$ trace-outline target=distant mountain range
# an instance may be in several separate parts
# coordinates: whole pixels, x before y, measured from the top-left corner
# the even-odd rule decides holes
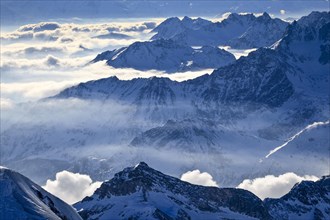
[[[217,46],[221,45],[230,46],[233,48],[241,49],[256,48],[270,46],[277,41],[282,38],[288,24],[288,23],[277,18],[271,18],[269,14],[264,13],[260,16],[256,16],[253,14],[241,14],[231,13],[227,18],[220,22],[213,22],[199,18],[193,19],[185,17],[181,20],[176,17],[170,18],[164,21],[152,31],[157,33],[151,38],[152,40],[159,39],[172,39],[182,44],[186,44],[192,46],[212,45]]]
[[[96,62],[104,60],[107,60],[107,64],[116,68],[132,68],[140,70],[162,70],[168,72],[178,72],[211,68],[213,69],[233,63],[235,61],[235,57],[230,53],[217,47],[206,46],[196,49],[189,46],[179,44],[172,40],[159,39],[159,40],[143,42],[136,42],[127,47],[121,48],[116,50],[104,52],[98,55],[92,62]]]
[[[147,149],[157,149],[158,154],[163,151],[171,151],[180,156],[180,166],[168,165],[168,170],[173,168],[175,175],[180,175],[185,169],[194,167],[214,170],[214,177],[221,185],[233,186],[243,179],[269,174],[279,174],[290,171],[300,175],[312,174],[319,176],[329,174],[328,166],[329,160],[326,156],[330,149],[325,145],[329,138],[325,134],[329,132],[329,126],[325,125],[315,126],[292,141],[266,159],[269,152],[285,143],[300,131],[316,122],[326,123],[330,119],[329,106],[329,84],[330,12],[313,12],[288,26],[282,37],[270,48],[261,48],[234,62],[215,70],[212,74],[181,82],[173,81],[167,78],[138,78],[130,80],[119,80],[116,76],[80,84],[67,89],[44,101],[78,98],[92,103],[96,101],[102,103],[102,111],[111,111],[113,106],[107,106],[106,102],[131,107],[124,111],[125,117],[118,119],[127,127],[109,122],[117,116],[109,114],[107,119],[100,118],[100,125],[92,128],[86,120],[71,129],[45,125],[41,126],[16,125],[8,128],[1,133],[3,146],[0,153],[6,158],[5,165],[23,170],[22,164],[35,164],[29,166],[39,168],[38,164],[50,163],[49,157],[53,155],[61,155],[61,161],[52,162],[55,170],[62,169],[79,170],[86,167],[86,172],[98,180],[105,179],[121,169],[123,165],[137,160],[152,161],[153,155],[146,153],[136,156],[131,151],[143,152]],[[106,146],[107,151],[97,147],[92,152],[100,150],[102,158],[98,160],[79,156],[79,152],[85,146]],[[165,49],[172,40],[157,40],[152,42],[135,44],[144,49],[145,45],[154,46],[163,41]],[[109,153],[112,146],[130,146],[129,150],[117,154]],[[298,166],[309,157],[316,157],[314,166]],[[197,25],[208,23],[203,20],[196,20]],[[293,157],[280,156],[287,151]],[[80,120],[98,117],[98,115],[92,115]],[[131,155],[130,159],[123,159],[124,154]],[[61,136],[60,140],[54,138],[54,134]],[[72,152],[76,152],[74,157],[68,157]],[[207,160],[200,159],[204,154]],[[130,51],[129,47],[121,52]]]
[[[317,12],[303,18],[289,26],[283,38],[272,48],[261,48],[246,57],[242,57],[234,63],[217,69],[210,75],[206,75],[190,80],[179,83],[165,78],[136,79],[124,81],[114,77],[80,84],[61,92],[54,98],[65,98],[74,97],[83,99],[118,100],[130,104],[134,104],[149,109],[150,114],[164,107],[174,107],[181,103],[188,103],[200,114],[220,114],[227,110],[226,106],[251,106],[273,108],[281,107],[288,102],[292,102],[302,108],[304,102],[313,102],[314,107],[318,108],[322,103],[328,104],[329,92],[328,84],[329,80],[328,67],[329,59],[328,54],[329,38],[328,34],[330,17],[328,12],[321,13]],[[152,45],[156,44],[161,46],[160,42],[148,42]],[[127,49],[123,49],[119,54],[125,53]],[[164,44],[165,49],[169,44]],[[161,42],[169,42],[163,40]],[[114,60],[107,62],[115,62]]]
[[[167,19],[152,30],[155,34],[150,41],[142,42],[136,42],[127,47],[125,47],[111,51],[106,51],[98,55],[95,59],[91,61],[92,63],[104,60],[106,60],[108,65],[118,68],[132,68],[140,70],[149,70],[154,69],[169,72],[179,72],[211,68],[215,69],[235,62],[235,57],[227,51],[218,48],[218,46],[230,46],[233,48],[256,48],[270,46],[283,37],[285,31],[288,23],[277,18],[273,19],[266,13],[258,17],[252,14],[238,14],[232,13],[226,19],[221,22],[212,22],[201,18],[193,19],[186,16],[181,20],[176,17]],[[109,35],[101,35],[102,39]]]
[[[0,168],[0,191],[1,201],[0,218],[5,219],[81,219],[155,219],[161,220],[180,219],[217,219],[221,218],[232,219],[294,219],[298,218],[313,219],[328,219],[330,215],[330,177],[326,176],[315,182],[311,181],[304,181],[295,185],[290,192],[278,199],[272,199],[268,198],[263,201],[252,193],[243,189],[210,187],[194,185],[164,174],[150,167],[145,162],[141,162],[134,167],[129,167],[118,173],[111,179],[105,182],[90,196],[75,204],[74,207],[79,210],[79,214],[69,205],[47,192],[27,178],[17,172],[4,168]]]

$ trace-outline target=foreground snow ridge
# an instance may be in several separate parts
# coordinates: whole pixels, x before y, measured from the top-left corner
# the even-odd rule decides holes
[[[81,220],[81,218],[72,207],[53,195],[49,193],[33,182],[24,176],[16,172],[6,168],[0,167],[0,219],[7,220],[12,220],[17,219],[21,220],[36,219],[45,219],[58,220],[62,219],[73,220]]]
[[[85,198],[74,205],[80,215],[69,205],[44,190],[38,185],[22,175],[9,169],[0,168],[0,219],[10,220],[23,219],[64,219],[68,220],[91,219],[107,220],[112,219],[138,219],[167,220],[181,219],[185,220],[214,219],[301,219],[330,219],[330,176],[325,176],[316,181],[304,181],[293,186],[289,193],[277,199],[267,198],[263,201],[249,191],[242,189],[193,185],[162,173],[149,167],[146,163],[141,162],[133,167],[129,167],[118,173],[110,180],[103,183],[92,196]]]

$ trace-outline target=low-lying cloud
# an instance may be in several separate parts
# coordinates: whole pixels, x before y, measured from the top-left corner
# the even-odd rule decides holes
[[[77,83],[74,81],[57,82],[55,81],[43,81],[41,82],[35,82],[13,83],[2,83],[1,85],[2,89],[1,94],[2,96],[7,97],[8,100],[12,99],[18,102],[35,101],[39,99],[47,97],[56,95],[58,92],[68,87],[75,85]]]
[[[67,23],[61,24],[54,22],[43,22],[36,24],[30,24],[19,27],[16,31],[5,33],[0,38],[6,42],[4,43],[11,43],[24,40],[33,40],[52,41],[56,41],[60,38],[60,42],[64,42],[61,38],[73,38],[76,40],[82,37],[86,39],[91,37],[109,33],[114,32],[125,34],[132,37],[132,38],[144,36],[149,39],[149,32],[154,28],[155,28],[158,22],[153,21],[141,22],[124,22],[93,24],[81,24]]]
[[[40,22],[42,23],[34,24],[30,24],[22,26],[18,29],[18,31],[23,32],[29,31],[38,32],[48,30],[54,30],[60,28],[60,24],[55,22]]]
[[[118,69],[108,66],[103,62],[86,65],[92,60],[101,52],[126,46],[136,41],[144,41],[149,39],[154,34],[149,32],[162,20],[151,20],[145,22],[139,21],[130,22],[124,21],[113,23],[80,24],[70,23],[44,22],[36,24],[30,24],[22,26],[15,31],[9,32],[4,32],[1,37],[2,41],[1,55],[2,59],[0,65],[2,77],[1,85],[2,89],[1,93],[2,97],[15,103],[30,101],[34,101],[44,97],[51,96],[70,86],[83,82],[113,76],[117,76],[119,79],[128,80],[139,77],[146,78],[155,76],[160,77],[167,77],[173,80],[182,81],[194,78],[205,74],[209,74],[214,70],[210,69],[204,70],[170,74],[158,70],[140,71],[129,68]],[[4,104],[6,107],[11,105]]]
[[[299,176],[294,173],[290,172],[278,176],[270,175],[263,177],[252,179],[246,179],[236,187],[247,190],[253,193],[262,199],[269,198],[279,198],[289,192],[295,184],[305,180],[309,180],[314,181],[318,180],[318,177],[314,176],[304,175],[306,176]]]
[[[103,182],[93,182],[90,176],[77,173],[72,173],[68,171],[61,171],[56,174],[56,180],[47,180],[46,184],[43,188],[68,203],[71,204],[75,203],[81,200],[87,196],[91,196],[95,191]]]
[[[185,181],[196,185],[209,186],[214,186],[218,187],[218,184],[214,181],[212,176],[208,173],[206,172],[202,172],[199,170],[192,170],[194,171],[189,171],[183,174],[182,175],[180,179],[183,181]]]
[[[134,78],[147,78],[155,76],[160,77],[166,77],[179,82],[195,78],[205,74],[209,74],[214,70],[210,69],[195,71],[181,72],[169,74],[162,71],[153,70],[145,71],[141,71],[130,68],[126,68],[116,69],[105,64],[105,62],[99,62],[89,65],[85,64],[92,59],[92,57],[76,58],[67,60],[54,56],[49,55],[43,59],[35,60],[22,59],[18,60],[4,61],[1,67],[3,80],[1,84],[1,94],[3,98],[11,99],[15,102],[30,101],[35,101],[39,99],[54,95],[66,88],[82,82],[115,76],[122,80],[130,80]]]

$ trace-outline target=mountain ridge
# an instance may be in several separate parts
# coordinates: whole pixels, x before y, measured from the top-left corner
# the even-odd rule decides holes
[[[131,218],[140,219],[199,219],[203,218],[212,219],[224,218],[235,219],[295,219],[300,217],[304,217],[310,219],[316,218],[325,219],[330,216],[330,199],[329,195],[330,189],[330,176],[324,176],[315,182],[311,181],[303,181],[297,184],[285,195],[277,199],[267,198],[263,201],[248,191],[242,189],[230,188],[221,188],[215,187],[194,185],[176,178],[169,176],[151,168],[145,162],[141,162],[133,167],[128,167],[114,175],[112,179],[103,183],[95,192],[92,196],[86,197],[81,201],[74,205],[79,211],[80,215],[85,219],[106,219],[110,217],[121,219],[127,219]]]
[[[170,18],[159,25],[151,32],[158,32],[150,39],[154,40],[163,38],[166,39],[172,39],[178,42],[192,46],[212,45],[215,46],[223,45],[230,46],[237,49],[244,49],[264,47],[269,46],[279,40],[284,32],[288,23],[277,18],[271,18],[270,15],[265,12],[260,16],[256,16],[253,14],[242,14],[232,13],[226,18],[220,22],[206,22],[206,20],[200,19],[193,19],[185,17],[181,20],[177,18]],[[173,30],[170,26],[174,26]]]
[[[94,63],[99,61],[106,60],[108,65],[117,68],[132,68],[140,70],[159,70],[171,73],[172,72],[180,72],[212,68],[212,69],[227,65],[235,61],[235,57],[230,53],[217,47],[209,46],[203,46],[197,49],[195,49],[189,46],[180,44],[170,39],[169,40],[159,39],[158,40],[141,42],[136,42],[127,47],[125,47],[111,51],[107,51],[100,54],[90,62]]]
[[[98,218],[105,219],[111,216],[115,218],[157,219],[187,219],[235,216],[239,218],[259,217],[265,219],[271,218],[263,206],[261,200],[248,191],[237,189],[222,189],[215,187],[206,187],[194,185],[164,174],[151,168],[145,162],[141,162],[134,167],[129,167],[116,174],[113,179],[103,183],[100,188],[95,191],[94,195],[87,197],[83,200],[75,205],[78,210],[82,209],[81,214],[84,218],[89,219]],[[129,204],[119,199],[126,198],[132,202]],[[120,202],[113,203],[117,198]],[[137,208],[143,204],[143,207]],[[102,212],[97,211],[102,209]]]

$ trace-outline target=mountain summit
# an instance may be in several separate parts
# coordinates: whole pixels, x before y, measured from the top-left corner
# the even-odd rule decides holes
[[[238,219],[242,218],[247,219],[257,218],[262,219],[269,219],[271,218],[260,199],[248,191],[237,189],[197,186],[180,180],[162,173],[149,167],[146,163],[142,162],[133,167],[129,167],[118,173],[110,180],[102,184],[91,197],[87,197],[80,202],[74,205],[78,209],[81,216],[85,219],[169,219],[214,219],[227,218]]]

